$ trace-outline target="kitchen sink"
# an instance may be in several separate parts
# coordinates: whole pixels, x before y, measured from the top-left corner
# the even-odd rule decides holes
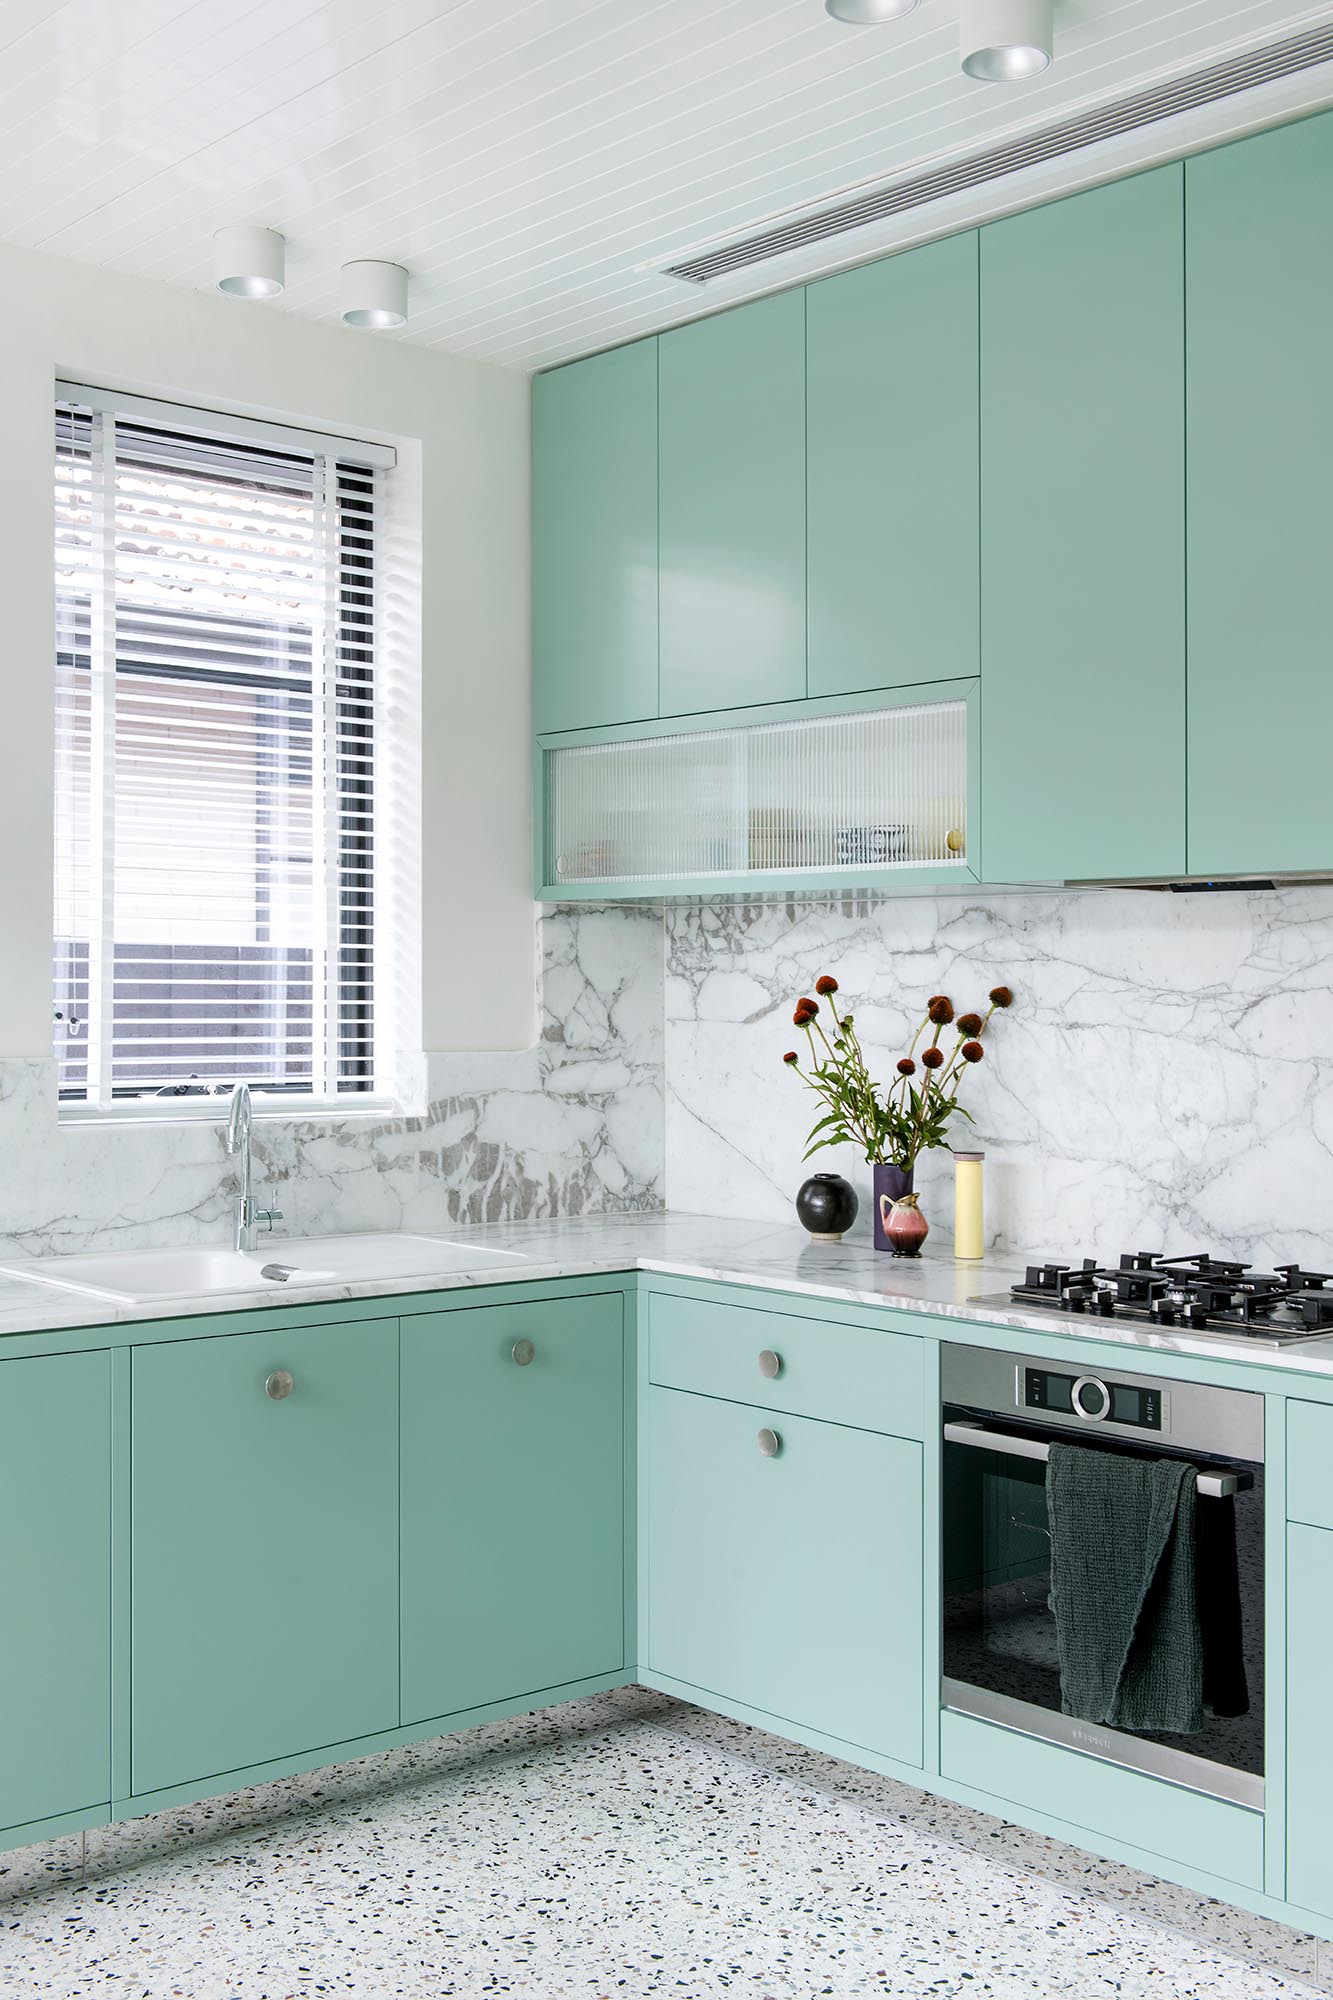
[[[419,1277],[426,1279],[460,1272],[483,1271],[523,1260],[522,1253],[432,1237],[395,1233],[369,1233],[306,1239],[272,1239],[252,1252],[206,1247],[61,1256],[0,1264],[0,1274],[107,1301],[138,1303],[209,1298],[242,1292],[289,1294],[307,1286]]]

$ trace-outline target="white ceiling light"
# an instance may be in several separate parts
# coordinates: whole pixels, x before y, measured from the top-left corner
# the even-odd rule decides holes
[[[826,10],[834,19],[848,25],[876,25],[905,16],[916,8],[917,0],[825,0]]]
[[[963,0],[960,17],[960,61],[964,72],[980,81],[1017,82],[1035,76],[1051,65],[1053,44],[1053,0]]]
[[[380,329],[402,327],[408,318],[408,272],[397,264],[364,259],[344,265],[341,273],[343,302],[342,317],[346,324],[354,327]]]
[[[269,298],[281,294],[285,286],[285,238],[277,232],[260,226],[243,225],[220,228],[213,236],[214,279],[217,290],[229,295],[250,298]]]

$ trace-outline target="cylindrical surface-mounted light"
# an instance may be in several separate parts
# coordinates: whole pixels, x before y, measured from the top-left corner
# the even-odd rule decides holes
[[[1053,47],[1053,0],[963,0],[960,17],[960,63],[965,73],[979,80],[1009,82],[1034,77],[1051,64]]]
[[[268,298],[281,294],[285,286],[285,239],[280,233],[261,226],[240,225],[221,228],[215,232],[213,239],[214,279],[217,290],[229,295],[250,298]]]
[[[915,9],[918,0],[825,0],[826,10],[831,17],[845,24],[854,25],[877,25],[905,16]]]
[[[393,263],[364,260],[343,265],[341,274],[343,303],[342,318],[348,326],[377,329],[402,327],[408,318],[408,272],[402,267]]]

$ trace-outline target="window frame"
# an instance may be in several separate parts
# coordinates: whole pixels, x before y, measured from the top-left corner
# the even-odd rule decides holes
[[[390,492],[380,477],[397,466],[397,450],[386,442],[109,390],[57,377],[52,406],[65,403],[135,426],[321,460],[336,494],[344,472],[364,471],[375,484],[374,540],[375,588],[371,607],[373,732],[370,769],[373,798],[371,885],[360,892],[373,905],[376,920],[368,950],[370,973],[366,1003],[377,1020],[369,1058],[374,1068],[369,1087],[320,1090],[249,1080],[257,1117],[286,1120],[383,1118],[399,1109],[386,1083],[397,1058],[382,1042],[383,1022],[391,1010],[378,1004],[388,968],[377,883],[387,862],[379,836],[383,796],[381,773],[386,754],[381,567]],[[142,1094],[115,1094],[99,1099],[81,1091],[58,1091],[58,1116],[66,1123],[215,1123],[225,1115],[230,1085],[205,1078],[198,1094],[175,1094],[152,1086]],[[327,783],[327,772],[314,810],[334,820],[338,850],[348,825],[343,787]],[[341,992],[327,1015],[324,1053],[311,1055],[316,1079],[332,1052],[335,1062],[343,1013]],[[321,685],[325,700],[336,699],[340,656],[335,641],[324,659],[320,682],[309,683],[312,697]],[[343,955],[346,939],[341,929],[327,939],[323,956],[326,980]],[[336,584],[346,557],[346,526],[339,512],[338,531],[343,538],[330,573]],[[325,729],[316,738],[318,760],[342,739]],[[51,975],[54,1006],[57,939],[52,935]],[[110,1031],[103,1033],[104,1050],[111,1049]],[[57,792],[53,827],[62,802]],[[61,652],[58,629],[54,664]]]

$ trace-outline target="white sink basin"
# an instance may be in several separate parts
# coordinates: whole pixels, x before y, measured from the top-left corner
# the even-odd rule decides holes
[[[200,1248],[79,1255],[0,1264],[0,1273],[115,1302],[137,1303],[208,1298],[242,1292],[273,1292],[276,1298],[305,1286],[418,1277],[427,1278],[523,1260],[521,1253],[408,1234],[367,1234],[306,1239],[270,1239],[253,1252]]]

